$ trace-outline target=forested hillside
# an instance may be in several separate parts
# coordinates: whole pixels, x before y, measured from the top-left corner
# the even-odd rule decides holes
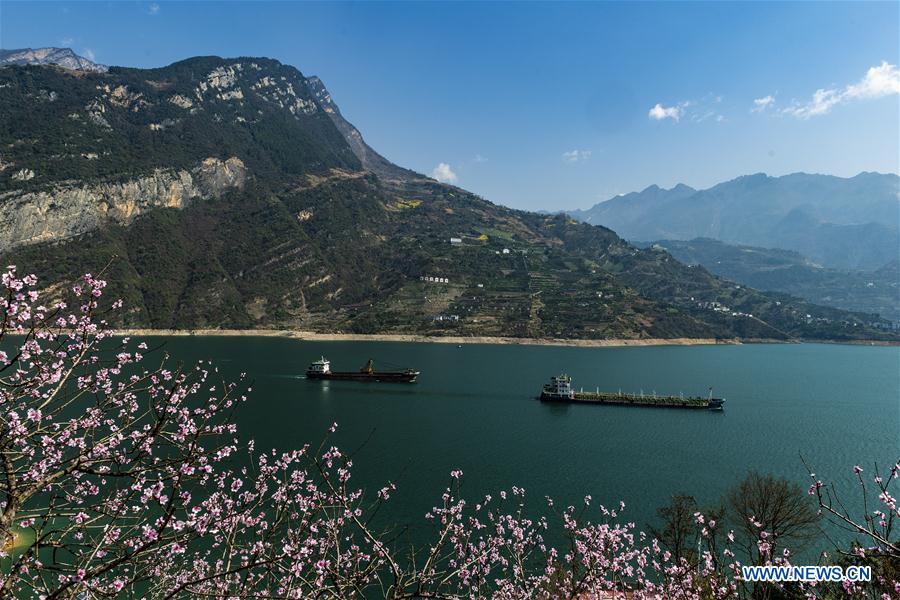
[[[166,328],[253,327],[342,331],[583,338],[703,337],[797,339],[891,339],[885,322],[872,316],[816,306],[783,294],[765,294],[718,278],[702,268],[684,265],[662,250],[635,248],[608,229],[553,216],[511,210],[391,164],[366,145],[358,131],[345,121],[321,81],[270,59],[201,57],[150,70],[112,68],[106,73],[77,72],[50,66],[14,66],[0,69],[0,242],[4,260],[40,274],[52,292],[81,272],[105,269],[113,290],[132,308],[122,324]]]

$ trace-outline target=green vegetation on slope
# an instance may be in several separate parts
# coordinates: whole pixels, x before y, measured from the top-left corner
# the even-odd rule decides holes
[[[896,322],[900,320],[900,261],[896,260],[873,272],[836,270],[820,267],[796,252],[774,249],[731,245],[708,239],[697,239],[689,241],[664,240],[657,242],[682,263],[702,265],[715,274],[757,289],[783,292],[804,298],[812,302],[846,310],[854,310],[881,315]]]
[[[365,170],[296,70],[266,59],[221,59],[208,56],[153,70],[113,69],[107,74],[79,74],[49,67],[0,68],[0,79],[9,93],[0,98],[2,159],[13,166],[0,172],[1,203],[27,189],[52,193],[55,185],[129,179],[157,168],[188,168],[206,157],[238,157],[247,167],[247,183],[214,198],[192,201],[184,209],[158,208],[123,226],[113,222],[79,237],[8,249],[1,259],[40,274],[51,296],[80,273],[108,268],[111,295],[121,296],[132,309],[121,318],[121,325],[186,328],[215,327],[288,327],[326,331],[586,338],[703,337],[858,339],[894,339],[877,317],[815,306],[783,294],[765,294],[717,278],[701,267],[687,267],[663,251],[637,249],[606,228],[497,206],[465,191],[418,176],[387,180]],[[12,178],[20,167],[35,170],[33,179]]]

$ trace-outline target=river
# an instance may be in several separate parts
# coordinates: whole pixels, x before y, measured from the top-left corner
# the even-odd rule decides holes
[[[626,502],[626,518],[644,527],[673,493],[690,493],[703,505],[712,505],[751,469],[787,477],[807,489],[809,478],[800,457],[806,460],[823,480],[835,481],[852,502],[858,489],[850,469],[858,463],[870,474],[874,460],[886,468],[900,457],[900,348],[817,344],[784,344],[594,348],[370,342],[316,342],[264,337],[167,337],[164,347],[180,360],[212,359],[228,377],[246,371],[254,389],[238,414],[241,435],[254,438],[259,448],[288,448],[321,441],[332,421],[340,424],[334,442],[355,453],[354,482],[373,491],[389,480],[398,484],[388,512],[396,523],[416,527],[447,485],[452,468],[464,471],[464,493],[472,499],[516,485],[524,488],[538,510],[549,495],[558,502],[575,503],[588,494],[608,507]],[[586,405],[548,405],[535,399],[546,379],[564,371],[572,376],[576,388],[706,395],[709,386],[727,402],[724,412]],[[304,380],[303,373],[308,363],[324,355],[338,371],[356,369],[373,357],[376,366],[409,365],[423,372],[416,384],[369,384]]]

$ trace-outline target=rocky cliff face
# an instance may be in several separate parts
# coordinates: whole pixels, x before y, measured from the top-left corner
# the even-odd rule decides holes
[[[94,72],[107,72],[108,66],[95,63],[77,54],[69,48],[57,48],[50,47],[33,49],[0,50],[0,66],[11,65],[55,65],[72,70]]]
[[[0,130],[0,252],[42,242],[52,242],[95,231],[107,222],[129,225],[138,216],[156,207],[184,208],[193,200],[217,197],[230,188],[241,188],[249,171],[263,187],[274,188],[314,173],[328,173],[333,169],[360,170],[360,162],[321,106],[300,71],[268,59],[226,59],[203,57],[152,70],[98,67],[65,49],[7,51],[0,56],[0,89],[0,119],[16,125]],[[53,64],[67,69],[33,67]]]
[[[715,279],[705,269],[682,266],[663,251],[634,249],[607,229],[574,223],[567,218],[512,211],[393,165],[365,144],[358,130],[345,120],[321,81],[271,59],[197,57],[156,69],[111,68],[106,72],[83,72],[53,67],[0,67],[0,262],[39,274],[51,287],[109,266],[110,296],[123,298],[134,310],[121,317],[123,324],[163,327],[291,327],[338,331],[604,338],[642,337],[850,338],[877,334],[873,319],[760,293]]]
[[[310,92],[344,137],[351,149],[366,169],[373,172],[383,178],[404,180],[422,178],[422,176],[414,171],[397,166],[382,156],[368,145],[364,140],[359,130],[343,117],[339,108],[334,102],[330,94],[319,77],[312,76],[306,79]]]
[[[208,158],[191,170],[156,170],[150,175],[119,183],[99,183],[90,185],[62,184],[35,192],[12,191],[0,194],[0,253],[22,245],[61,240],[94,230],[109,220],[127,226],[138,216],[157,207],[185,208],[193,199],[218,197],[230,189],[243,187],[247,174],[244,164],[239,158],[233,157],[226,160]]]
[[[267,172],[279,178],[329,172],[331,168],[360,170],[360,161],[309,90],[306,79],[300,71],[268,59],[223,59],[215,57],[200,57],[158,69],[143,70],[115,67],[106,72],[81,73],[64,69],[8,66],[0,69],[0,121],[16,123],[10,127],[0,127],[0,192],[16,190],[35,192],[46,186],[77,180],[86,184],[145,176],[157,170],[190,170],[206,157],[239,157],[254,174]]]

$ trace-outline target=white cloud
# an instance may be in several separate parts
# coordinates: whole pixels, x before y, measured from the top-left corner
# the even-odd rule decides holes
[[[775,99],[772,95],[768,95],[761,98],[754,99],[754,108],[751,109],[751,112],[763,112],[775,103]]]
[[[84,48],[81,52],[82,55],[86,58],[92,62],[96,60],[96,58],[95,54],[93,50],[89,48]]]
[[[878,66],[869,68],[864,77],[858,83],[849,85],[843,88],[817,89],[809,102],[803,104],[796,102],[791,106],[782,110],[783,113],[802,119],[807,119],[829,113],[833,107],[851,100],[875,99],[891,95],[900,94],[900,70],[895,66],[884,61]]]
[[[863,80],[857,84],[848,86],[845,91],[845,96],[852,98],[866,99],[875,98],[896,94],[900,94],[900,71],[895,64],[894,66],[883,60],[881,66],[869,68]]]
[[[807,103],[802,105],[797,103],[790,107],[783,109],[783,113],[804,119],[808,119],[814,116],[818,116],[826,114],[836,105],[843,101],[842,93],[834,89],[819,89],[813,94],[813,98]]]
[[[586,160],[591,157],[592,151],[590,150],[584,150],[574,149],[574,150],[562,153],[562,158],[567,162],[578,162]]]
[[[154,2],[148,6],[148,14],[153,15],[157,15],[160,11],[160,6],[158,3]]]
[[[441,162],[432,170],[431,177],[441,182],[448,183],[456,182],[458,178],[456,173],[451,168],[449,164]]]
[[[663,120],[667,118],[670,118],[676,121],[679,121],[683,113],[683,105],[668,107],[664,107],[659,103],[658,103],[648,111],[649,118],[656,120]]]
[[[60,40],[60,45],[64,47],[68,47],[72,46],[75,41],[74,38],[70,37],[65,37]]]
[[[479,164],[483,163],[488,162],[487,158],[479,154],[476,154],[473,160],[474,160],[475,163],[479,163]]]
[[[659,121],[671,119],[677,122],[688,120],[695,123],[699,123],[710,120],[717,122],[721,122],[725,120],[718,107],[722,102],[722,96],[710,93],[697,100],[685,100],[667,108],[659,102],[648,111],[648,118]]]

